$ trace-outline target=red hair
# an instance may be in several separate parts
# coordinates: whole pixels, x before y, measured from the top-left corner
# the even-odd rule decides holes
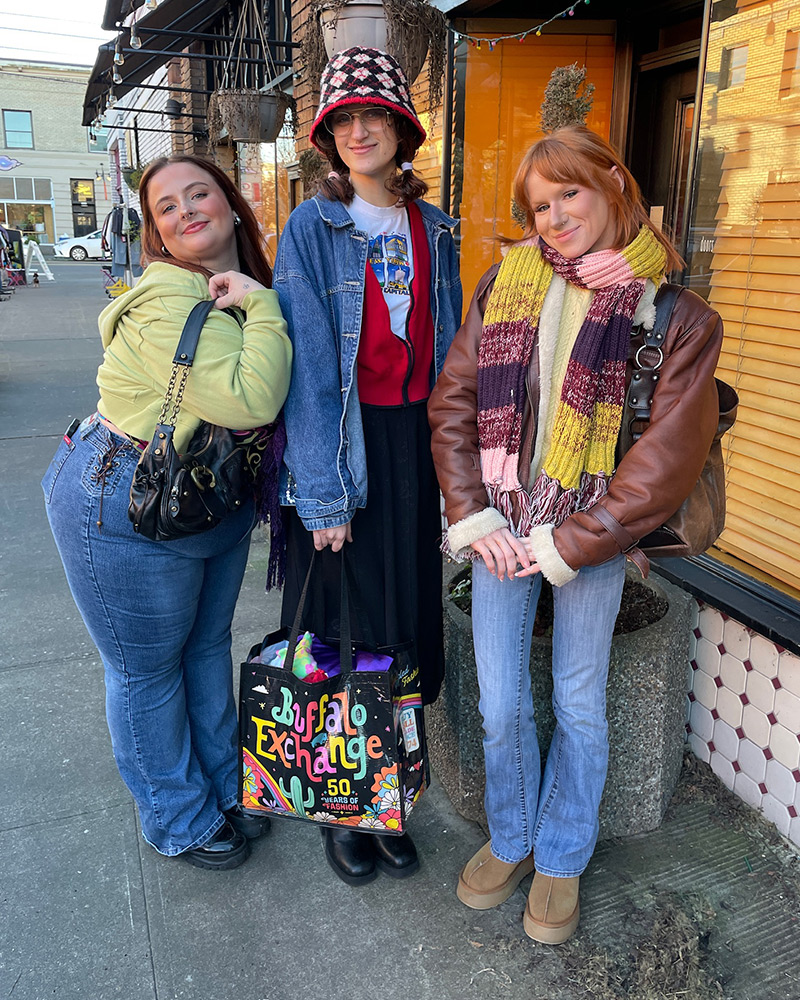
[[[530,174],[535,173],[553,183],[575,183],[596,191],[608,200],[614,227],[614,249],[621,249],[631,243],[643,225],[648,227],[664,247],[667,255],[667,270],[681,270],[686,266],[669,239],[652,223],[645,209],[639,186],[614,149],[602,138],[584,126],[572,125],[560,128],[545,136],[528,149],[517,171],[513,185],[514,200],[525,213],[526,224],[522,239],[530,239],[536,235],[535,213],[529,199],[527,185]],[[625,184],[621,190],[618,180],[620,176]]]
[[[153,177],[167,166],[179,163],[185,163],[196,166],[208,174],[221,189],[234,213],[239,217],[240,223],[234,227],[238,255],[242,271],[268,288],[272,286],[272,272],[266,257],[264,238],[253,210],[225,172],[210,160],[188,154],[177,154],[167,157],[161,157],[151,162],[143,173],[138,190],[142,213],[142,232],[141,241],[143,266],[158,260],[172,264],[208,277],[212,277],[212,272],[201,265],[177,258],[163,251],[163,243],[149,201],[148,193]]]

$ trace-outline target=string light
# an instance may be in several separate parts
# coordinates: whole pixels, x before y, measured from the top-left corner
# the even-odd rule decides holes
[[[521,32],[496,36],[491,38],[483,36],[474,36],[450,28],[454,35],[455,44],[465,41],[480,50],[482,41],[488,43],[490,51],[494,51],[496,44],[502,41],[518,40],[522,44],[530,35],[541,37],[544,28],[561,18],[574,17],[576,9],[582,4],[589,5],[590,0],[576,0],[570,6],[555,14],[547,20]]]
[[[113,60],[114,64],[119,66],[124,64],[124,55],[122,51],[121,44],[121,39],[118,35],[115,45],[115,51]]]
[[[117,104],[117,98],[113,88],[114,87],[110,88],[107,100],[107,107],[112,108]]]
[[[142,41],[138,34],[137,24],[134,22],[131,27],[130,42],[130,47],[139,50],[142,46]]]
[[[115,65],[112,73],[112,77],[113,83],[118,84],[122,84],[122,77],[119,71]]]

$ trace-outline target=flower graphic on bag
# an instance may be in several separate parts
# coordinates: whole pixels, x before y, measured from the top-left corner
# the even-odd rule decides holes
[[[402,821],[399,779],[397,768],[397,764],[384,768],[374,776],[372,791],[376,793],[372,799],[374,810],[380,820],[387,829],[399,829]]]

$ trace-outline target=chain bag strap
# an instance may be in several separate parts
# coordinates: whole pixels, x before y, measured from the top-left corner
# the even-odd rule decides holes
[[[205,422],[201,423],[184,454],[178,456],[173,439],[187,381],[203,326],[214,305],[213,300],[205,300],[195,305],[186,321],[172,363],[172,370],[153,437],[141,456],[132,481],[129,517],[136,532],[156,541],[174,540],[211,529],[253,495],[255,475],[248,461],[249,440],[244,441],[230,430]]]

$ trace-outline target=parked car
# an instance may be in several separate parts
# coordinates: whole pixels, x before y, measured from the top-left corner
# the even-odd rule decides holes
[[[83,236],[61,240],[53,246],[55,255],[61,257],[68,257],[77,261],[84,261],[90,258],[103,258],[107,256],[102,247],[102,231],[98,230]]]

